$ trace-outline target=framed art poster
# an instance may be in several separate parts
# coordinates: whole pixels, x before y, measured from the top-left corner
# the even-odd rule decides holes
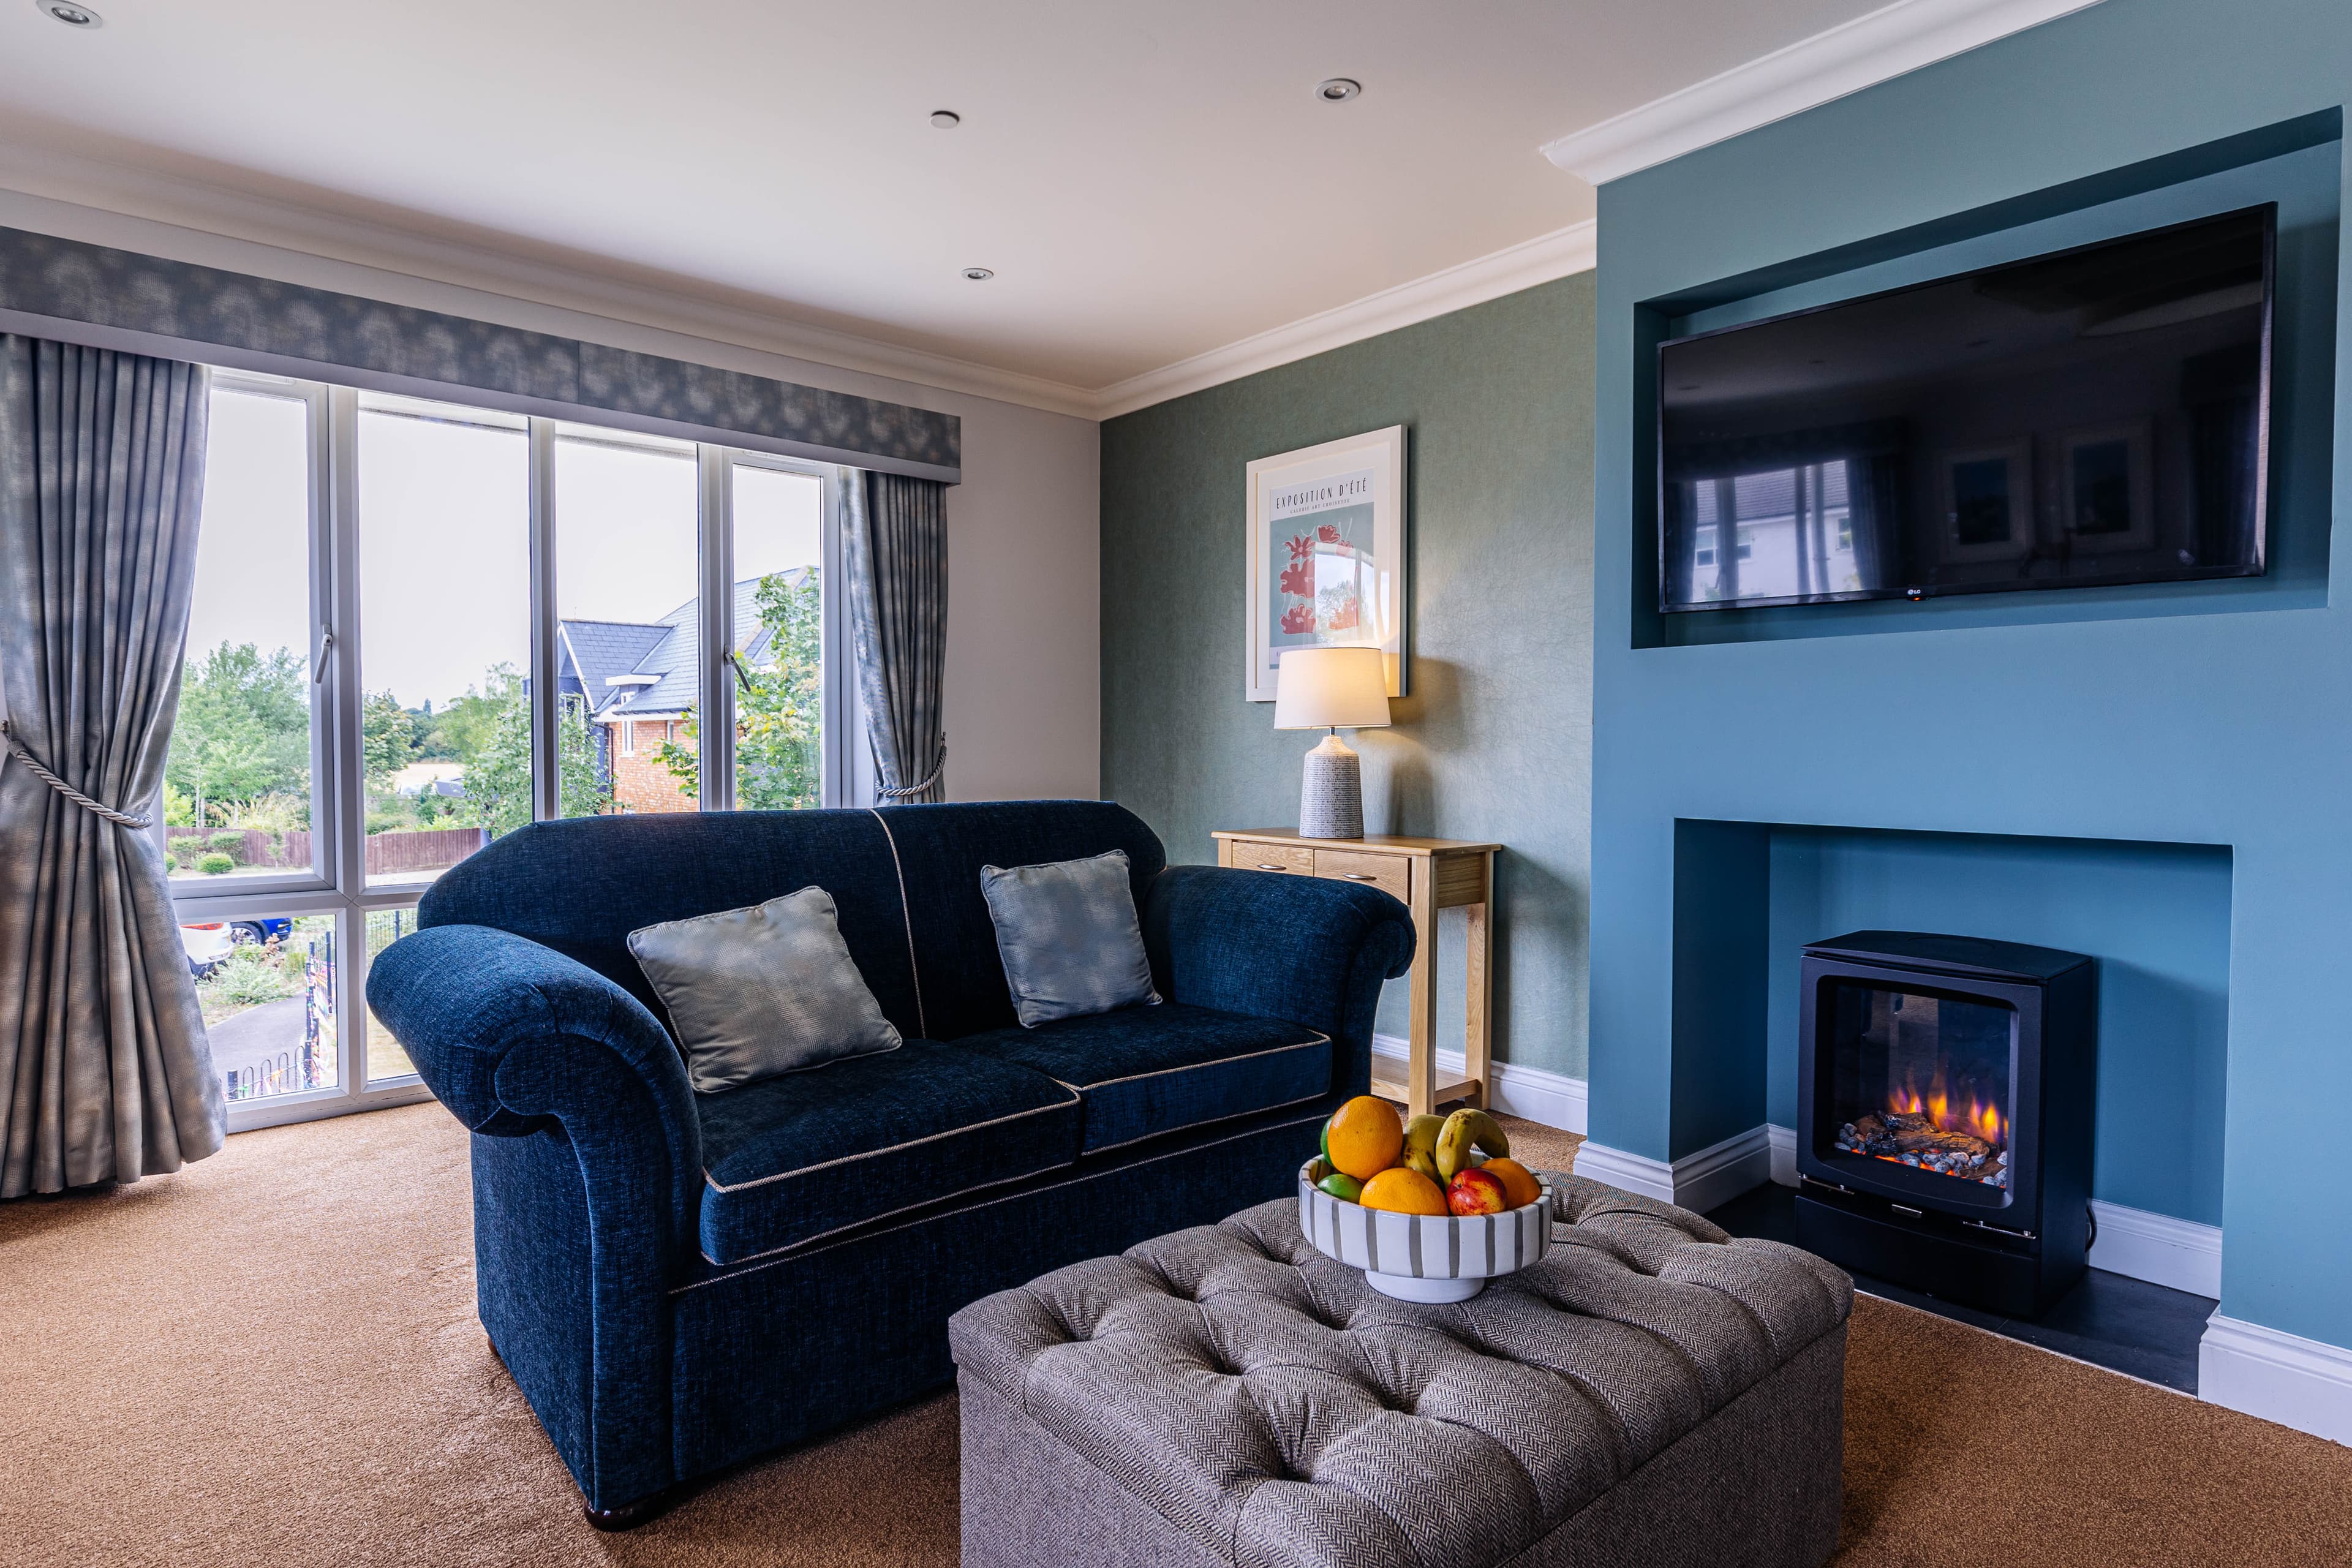
[[[1299,647],[1373,645],[1384,649],[1391,697],[1405,696],[1407,574],[1403,521],[1405,429],[1399,426],[1251,462],[1247,466],[1247,640],[1244,695],[1252,701],[1273,701],[1280,654]]]

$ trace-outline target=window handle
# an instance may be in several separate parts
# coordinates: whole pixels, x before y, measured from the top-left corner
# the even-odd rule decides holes
[[[321,622],[320,629],[320,639],[318,648],[313,663],[313,685],[322,684],[325,676],[327,657],[334,645],[334,637],[331,626]]]

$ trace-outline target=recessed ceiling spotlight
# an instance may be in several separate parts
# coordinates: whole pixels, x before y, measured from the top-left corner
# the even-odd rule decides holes
[[[1320,82],[1316,89],[1318,98],[1329,102],[1343,102],[1358,97],[1362,91],[1361,84],[1355,79],[1344,78],[1332,78]]]
[[[73,4],[68,0],[34,0],[37,8],[58,22],[79,29],[94,30],[103,26],[103,20],[99,13],[86,6]]]
[[[961,116],[955,111],[942,109],[933,111],[929,117],[930,124],[935,128],[942,130],[951,130],[961,123]]]
[[[977,282],[991,279],[995,276],[992,269],[981,267],[972,267],[962,269],[961,276],[966,279]]]

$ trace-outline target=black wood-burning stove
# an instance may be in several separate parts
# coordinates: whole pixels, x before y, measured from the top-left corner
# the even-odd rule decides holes
[[[2085,1265],[2095,1111],[2095,998],[2094,963],[2083,954],[2000,942],[1911,932],[1860,931],[1804,949],[1801,987],[1798,1223],[1805,1247],[1845,1267],[1946,1299],[2018,1317],[2036,1317],[2079,1278]]]

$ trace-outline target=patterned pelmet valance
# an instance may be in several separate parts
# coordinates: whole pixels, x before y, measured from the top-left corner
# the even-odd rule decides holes
[[[961,422],[957,416],[0,226],[0,330],[151,353],[709,440],[948,481],[960,479]]]

